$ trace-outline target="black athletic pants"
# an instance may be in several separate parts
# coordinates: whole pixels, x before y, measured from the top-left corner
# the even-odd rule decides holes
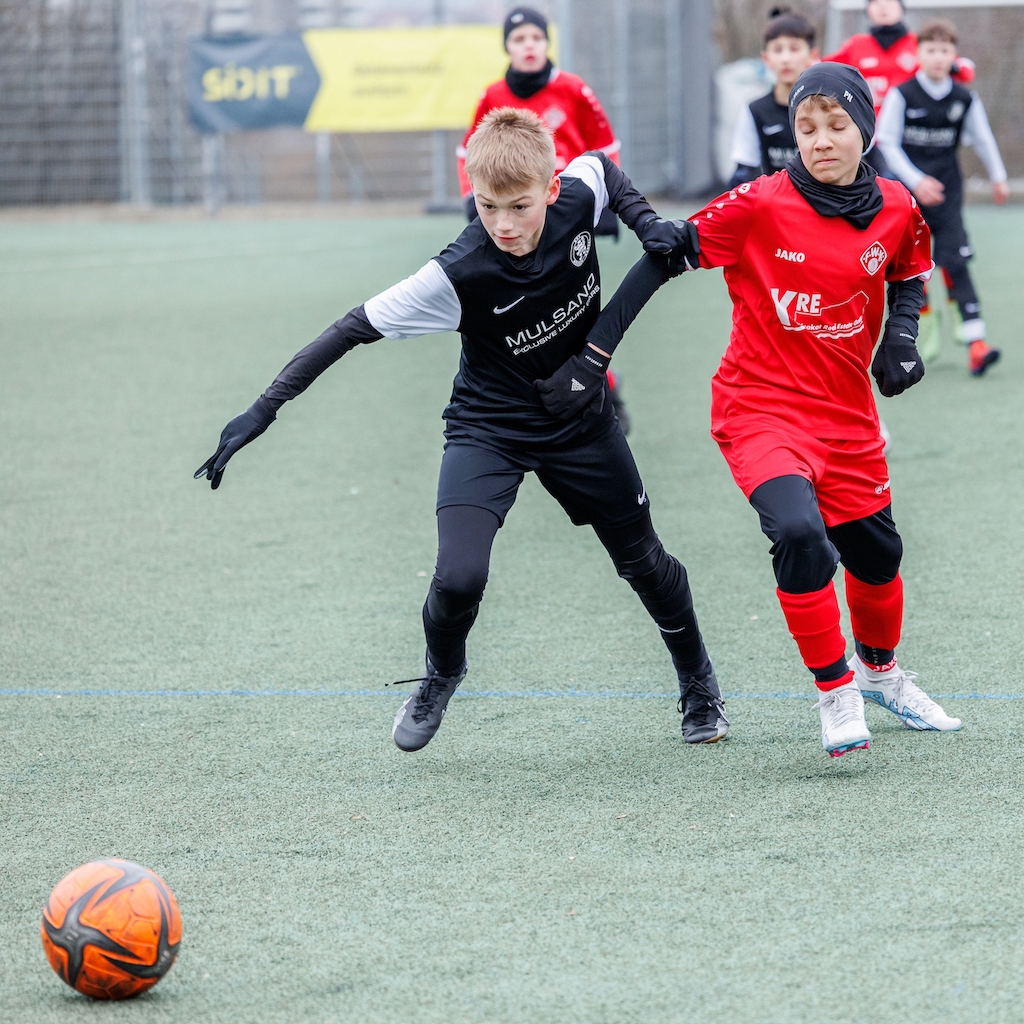
[[[963,321],[980,318],[980,303],[968,267],[968,261],[974,255],[963,223],[962,208],[962,191],[946,180],[946,197],[943,203],[936,206],[921,206],[921,212],[932,233],[934,245],[934,257],[936,264],[944,270],[948,278],[950,297],[957,302]]]
[[[447,444],[439,484],[438,532],[439,541],[437,565],[422,613],[429,657],[435,668],[444,675],[455,674],[464,663],[466,639],[475,619],[488,576],[491,545],[526,471],[535,471],[543,486],[555,497],[578,526],[589,522],[611,557],[619,575],[630,584],[657,625],[681,679],[704,672],[708,662],[699,631],[685,568],[665,550],[651,523],[648,499],[623,435],[614,422],[596,438],[569,450],[523,454],[465,440]]]
[[[819,510],[811,482],[802,476],[789,475],[772,479],[756,488],[750,496],[750,503],[759,514],[763,531],[772,542],[773,566],[779,589],[785,593],[798,594],[813,593],[827,586],[840,562],[853,577],[872,586],[891,583],[898,575],[902,554],[902,542],[892,517],[890,505],[873,515],[831,527],[825,525]]]

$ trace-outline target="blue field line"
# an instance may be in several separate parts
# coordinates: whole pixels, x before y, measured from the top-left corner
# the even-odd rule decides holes
[[[0,697],[31,696],[74,697],[78,696],[127,697],[396,697],[409,690],[383,688],[377,689],[342,690],[334,689],[252,689],[242,688],[197,690],[86,688],[74,690],[41,688],[0,688]],[[547,690],[525,691],[487,690],[480,691],[465,690],[458,693],[460,697],[488,698],[641,699],[675,700],[679,694],[641,691],[601,692],[574,690]],[[728,692],[722,695],[726,699],[788,699],[811,700],[816,698],[817,694],[781,691],[748,693]],[[934,694],[935,699],[960,700],[1023,700],[1024,693],[1006,694],[974,693]]]

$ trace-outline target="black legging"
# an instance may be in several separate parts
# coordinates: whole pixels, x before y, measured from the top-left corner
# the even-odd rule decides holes
[[[891,514],[891,505],[870,516],[827,528],[822,519],[811,482],[799,475],[787,475],[770,480],[756,488],[750,497],[750,503],[759,514],[763,531],[772,541],[773,566],[779,589],[792,594],[812,593],[825,587],[832,578],[839,562],[856,578],[871,585],[883,585],[896,579],[902,555],[902,543]]]
[[[456,674],[465,660],[465,642],[476,616],[488,576],[490,553],[500,522],[495,513],[472,505],[445,506],[437,512],[439,544],[437,565],[423,610],[423,620],[431,662],[442,675]],[[707,661],[694,612],[685,568],[665,550],[654,530],[647,510],[626,526],[594,526],[596,534],[612,558],[619,575],[629,582],[658,626],[678,672],[684,676],[703,672]]]

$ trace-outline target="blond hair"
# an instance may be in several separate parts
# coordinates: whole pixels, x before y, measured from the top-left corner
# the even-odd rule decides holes
[[[556,158],[552,133],[536,114],[528,110],[504,106],[486,115],[467,143],[465,171],[473,184],[490,188],[500,196],[527,189],[537,184],[546,186],[554,175]]]

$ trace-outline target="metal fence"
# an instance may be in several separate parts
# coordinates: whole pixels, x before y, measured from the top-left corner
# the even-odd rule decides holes
[[[201,34],[265,33],[336,26],[371,27],[490,22],[495,24],[495,47],[501,47],[499,26],[510,3],[505,0],[23,0],[0,1],[0,204],[114,202],[167,204],[307,200],[423,200],[457,194],[453,154],[461,132],[314,136],[294,128],[201,137],[188,122],[185,79],[188,39]],[[559,26],[562,65],[583,75],[602,100],[623,143],[623,164],[648,191],[696,192],[710,186],[711,85],[714,57],[711,39],[712,0],[534,0]]]

